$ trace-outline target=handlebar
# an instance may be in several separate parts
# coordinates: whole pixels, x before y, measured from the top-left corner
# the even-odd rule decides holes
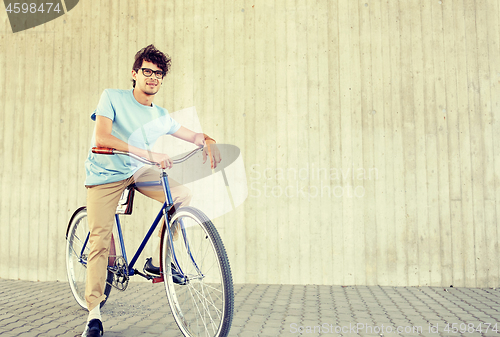
[[[151,161],[147,159],[126,151],[122,151],[110,148],[97,147],[93,147],[91,152],[98,154],[110,155],[117,154],[127,155],[143,163],[150,165],[154,165],[158,166],[158,163]],[[195,154],[203,149],[203,146],[200,146],[183,157],[179,159],[172,160],[173,164],[177,164],[185,161],[191,157]]]

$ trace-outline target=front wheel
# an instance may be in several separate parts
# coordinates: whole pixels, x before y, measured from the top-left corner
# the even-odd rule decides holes
[[[87,211],[84,206],[75,212],[69,224],[67,233],[66,250],[66,259],[67,275],[71,290],[76,301],[82,308],[87,309],[85,297],[85,290],[87,270],[87,260],[90,250],[88,239],[90,234],[87,218]],[[107,280],[104,293],[108,299],[111,288],[110,281],[112,281],[113,274],[108,271]],[[100,303],[101,308],[105,304],[106,300]]]
[[[192,337],[197,336],[224,337],[228,335],[232,323],[234,300],[233,286],[231,272],[226,252],[219,234],[210,220],[200,211],[192,207],[184,207],[177,210],[170,221],[171,227],[171,237],[168,230],[163,230],[162,241],[162,270],[164,274],[164,283],[171,311],[177,324],[184,335]]]

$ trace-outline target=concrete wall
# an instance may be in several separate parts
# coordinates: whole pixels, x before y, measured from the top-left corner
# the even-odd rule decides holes
[[[248,178],[249,198],[234,211],[215,220],[228,250],[236,283],[426,285],[484,287],[499,287],[500,141],[500,2],[463,0],[354,1],[350,0],[286,1],[106,1],[82,0],[70,13],[43,25],[13,35],[5,11],[0,11],[0,257],[0,278],[65,281],[64,233],[72,211],[85,203],[84,166],[94,123],[89,118],[104,88],[131,88],[130,71],[135,53],[150,42],[173,57],[173,67],[154,103],[174,111],[195,105],[204,131],[221,143],[233,144],[241,148]],[[139,196],[134,216],[125,220],[125,234],[130,247],[137,245],[157,205]]]

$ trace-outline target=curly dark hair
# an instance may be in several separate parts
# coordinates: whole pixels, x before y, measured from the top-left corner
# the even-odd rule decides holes
[[[166,54],[158,50],[155,46],[151,44],[137,52],[135,56],[135,61],[132,69],[137,72],[141,68],[143,61],[146,61],[154,63],[157,66],[164,72],[164,75],[166,75],[170,69],[171,65],[171,58]],[[135,88],[136,80],[132,79],[134,89]]]

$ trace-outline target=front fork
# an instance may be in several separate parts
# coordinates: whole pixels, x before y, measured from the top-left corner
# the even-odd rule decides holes
[[[165,221],[165,225],[169,238],[169,243],[172,254],[173,263],[176,269],[179,273],[181,277],[185,279],[185,276],[177,260],[173,243],[173,238],[172,231],[170,227],[170,218],[168,215],[170,210],[173,206],[173,200],[172,198],[168,180],[168,175],[163,168],[160,176],[165,196],[166,203],[166,207],[163,208],[164,217]],[[185,237],[185,233],[183,232],[183,236]],[[163,273],[167,273],[164,270]],[[168,268],[170,266],[165,266]],[[183,226],[180,227],[183,229]]]
[[[173,242],[173,234],[171,228],[171,219],[167,215],[169,211],[173,205],[173,202],[168,181],[168,175],[165,169],[162,169],[161,180],[165,195],[166,205],[164,209],[164,215],[169,238],[169,243],[172,254],[172,259],[175,267],[177,271],[184,280],[186,280],[186,276],[182,270],[179,264],[177,259]],[[201,271],[198,267],[192,256],[185,228],[181,218],[179,221],[179,227],[181,227],[176,230],[181,232],[185,246],[189,256],[199,275],[203,276],[202,275]]]

